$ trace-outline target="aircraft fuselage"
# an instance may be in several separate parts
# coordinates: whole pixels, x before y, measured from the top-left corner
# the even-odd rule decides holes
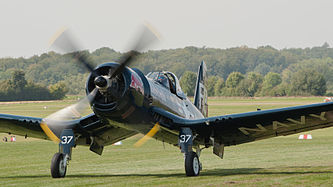
[[[120,98],[118,98],[111,102],[107,103],[92,103],[92,109],[94,110],[95,114],[104,119],[103,121],[108,123],[107,125],[124,128],[128,130],[135,131],[139,133],[146,134],[154,125],[158,120],[159,116],[153,116],[150,110],[151,107],[158,107],[183,118],[192,119],[196,119],[203,118],[203,116],[200,112],[185,95],[180,97],[177,93],[172,93],[169,88],[167,88],[155,80],[143,75],[141,71],[137,69],[126,68],[122,75],[124,82],[124,91]],[[161,128],[160,132],[157,133],[154,138],[177,145],[178,141],[178,132],[167,129]],[[112,67],[118,65],[113,63],[107,63],[97,67],[97,69],[102,68],[107,66]],[[89,80],[88,82],[88,88],[89,86]],[[178,81],[177,83],[179,87]]]

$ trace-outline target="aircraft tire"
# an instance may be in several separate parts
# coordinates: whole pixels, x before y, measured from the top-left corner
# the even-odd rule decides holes
[[[64,158],[64,154],[62,153],[55,153],[52,159],[51,164],[51,172],[52,178],[61,178],[65,177],[67,168],[67,164],[64,168],[63,162],[65,161]]]
[[[198,176],[200,173],[201,168],[199,158],[196,153],[192,151],[187,154],[185,154],[185,171],[187,176]]]

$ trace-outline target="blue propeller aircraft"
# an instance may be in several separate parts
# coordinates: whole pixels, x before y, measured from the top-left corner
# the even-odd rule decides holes
[[[71,53],[73,57],[90,71],[86,86],[87,97],[77,103],[44,118],[29,117],[5,114],[0,114],[0,132],[50,140],[59,143],[59,151],[53,157],[51,163],[51,174],[53,178],[60,178],[65,177],[68,163],[71,159],[72,148],[78,145],[89,146],[91,151],[101,155],[104,147],[137,134],[146,134],[134,145],[141,146],[150,137],[171,144],[180,148],[185,157],[185,172],[187,176],[198,176],[202,167],[199,159],[200,153],[204,148],[213,147],[213,153],[222,159],[225,146],[235,145],[278,136],[293,134],[306,131],[333,126],[333,103],[329,102],[270,110],[263,110],[245,113],[208,117],[207,91],[205,86],[207,79],[205,62],[201,62],[198,70],[194,100],[194,104],[189,100],[181,89],[178,78],[172,73],[167,71],[154,72],[144,75],[139,69],[127,67],[141,54],[138,52],[156,39],[155,33],[146,28],[139,37],[131,51],[127,53],[117,62],[107,63],[94,67],[88,57],[77,51],[76,44],[66,31],[61,33],[53,42],[56,47],[76,51]],[[81,112],[88,104],[94,113],[82,117]]]

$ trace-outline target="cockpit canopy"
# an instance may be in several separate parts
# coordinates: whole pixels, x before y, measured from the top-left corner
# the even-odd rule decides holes
[[[166,88],[170,90],[170,92],[176,95],[182,99],[185,99],[186,97],[182,90],[181,89],[178,78],[172,73],[170,72],[166,72],[162,71],[164,72],[151,72],[147,74],[147,78],[149,78],[157,82]]]

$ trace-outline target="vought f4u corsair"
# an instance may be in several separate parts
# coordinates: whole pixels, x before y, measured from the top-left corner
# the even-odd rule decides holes
[[[198,71],[194,99],[193,103],[188,99],[181,89],[178,78],[172,73],[167,71],[151,72],[145,76],[139,69],[127,67],[141,54],[137,53],[157,38],[151,30],[145,28],[132,49],[116,62],[108,63],[93,67],[88,57],[79,52],[70,53],[78,62],[90,71],[86,86],[87,97],[77,103],[51,115],[43,119],[39,118],[4,114],[0,114],[0,132],[44,139],[49,139],[59,143],[59,152],[54,155],[51,162],[51,175],[55,178],[65,177],[68,163],[71,159],[72,148],[78,145],[89,146],[91,151],[101,155],[104,147],[137,134],[144,134],[146,135],[135,144],[139,146],[149,137],[180,147],[181,151],[185,156],[185,172],[187,176],[198,176],[202,167],[199,159],[200,153],[203,148],[213,147],[213,153],[223,159],[224,147],[245,143],[267,138],[298,133],[311,130],[333,126],[333,102],[322,103],[300,106],[212,117],[208,117],[207,92],[205,85],[207,79],[205,62],[201,62]],[[66,30],[56,38],[53,43],[57,48],[77,50],[75,43]],[[88,104],[94,113],[81,117],[81,112]]]

